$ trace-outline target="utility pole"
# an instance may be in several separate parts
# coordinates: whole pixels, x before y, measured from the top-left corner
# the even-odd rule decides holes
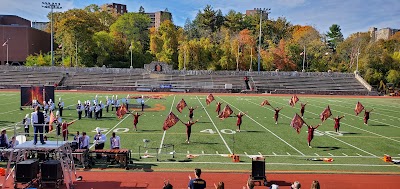
[[[47,2],[42,2],[42,7],[45,8],[51,9],[51,66],[54,66],[54,46],[53,48],[54,39],[53,22],[53,9],[62,9],[62,6],[61,8],[60,3],[56,3],[52,2],[53,3]]]
[[[132,41],[131,44],[129,48],[130,49],[131,61],[130,69],[134,68],[133,67],[133,57],[132,52],[133,48]]]
[[[359,63],[358,65],[359,62],[359,58],[360,52],[359,53],[360,48],[358,46],[357,55],[357,62],[356,69],[356,73],[357,75],[359,73],[358,68]]]
[[[260,9],[262,8],[259,8],[257,9],[260,15],[260,21],[259,25],[260,29],[259,32],[259,36],[258,53],[258,72],[260,72],[260,66],[261,68],[260,61],[261,57],[260,53],[261,49],[261,43],[262,27],[262,17],[264,14],[264,13],[268,14],[270,9],[271,8],[265,9],[267,8]]]
[[[303,67],[302,72],[305,72],[305,66],[304,68],[305,64],[306,50],[305,46],[304,44],[303,55]]]

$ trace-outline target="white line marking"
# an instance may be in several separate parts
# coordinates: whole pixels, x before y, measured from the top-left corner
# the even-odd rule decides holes
[[[247,114],[247,117],[259,125],[272,134],[286,144],[299,153],[304,156],[305,154],[300,151],[281,138],[277,135],[271,131],[255,120],[251,117],[249,116],[251,115]],[[225,102],[226,103],[230,105],[236,109],[240,111],[242,111],[233,105],[229,103],[223,99],[219,97],[217,98],[219,98]]]
[[[288,152],[286,153],[290,156],[292,155]]]
[[[329,153],[327,153],[331,156],[335,156],[333,154]]]
[[[276,157],[277,154],[273,152],[272,152]]]
[[[17,111],[20,109],[15,109],[17,110],[12,110],[5,112],[0,113],[1,114],[6,114]]]
[[[347,154],[343,153],[341,153],[345,156],[349,156]]]
[[[251,157],[246,153],[248,152],[244,152],[245,155],[249,157]]]
[[[204,150],[203,152],[202,150],[202,154],[205,154]]]
[[[163,133],[163,135],[160,146],[159,153],[161,153],[162,148],[166,133],[166,129]],[[174,97],[170,110],[170,112],[168,112],[168,115],[171,111],[172,112],[172,110],[176,96],[175,94]]]
[[[264,155],[260,152],[257,153],[262,156]]]
[[[232,151],[227,144],[220,132],[220,131],[215,124],[208,112],[205,108],[204,106],[198,97],[196,96],[197,99],[205,111],[205,112],[214,126],[214,127],[218,133],[220,137],[224,143],[228,150],[230,154],[233,154]]]
[[[216,154],[219,154],[218,150],[217,152],[216,150]]]
[[[317,156],[320,156],[316,153],[313,153]]]
[[[187,150],[187,154],[190,154],[189,150],[188,152]]]
[[[363,156],[358,153],[355,153],[359,156]]]

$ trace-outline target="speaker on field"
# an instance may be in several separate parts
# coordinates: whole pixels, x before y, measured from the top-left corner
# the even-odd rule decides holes
[[[39,173],[39,161],[36,159],[30,159],[28,160],[22,161],[17,163],[16,166],[16,173],[15,178],[16,182],[20,182],[25,183],[32,181],[32,180],[37,178]]]
[[[41,176],[43,181],[56,181],[63,178],[63,174],[61,164],[62,163],[58,160],[51,160],[44,162],[41,166]]]
[[[261,179],[265,178],[265,161],[252,161],[252,177],[255,179],[259,178]]]

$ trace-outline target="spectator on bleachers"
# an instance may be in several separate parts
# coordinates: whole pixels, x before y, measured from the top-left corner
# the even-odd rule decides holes
[[[6,132],[5,128],[4,130],[1,131],[0,140],[0,147],[3,148],[8,148],[9,144],[8,138]]]
[[[312,182],[311,189],[320,189],[320,186],[319,181],[315,180]]]
[[[299,181],[295,181],[291,186],[291,189],[300,189],[301,187],[301,185]]]
[[[217,186],[214,182],[214,184],[215,188],[218,189],[224,189],[224,182],[220,181]]]
[[[195,173],[195,177],[193,180],[189,174],[189,180],[190,180],[188,185],[188,189],[202,189],[206,188],[206,181],[200,178],[201,174],[201,169],[197,168],[196,168],[194,172]]]
[[[13,148],[18,145],[19,145],[19,141],[17,139],[16,141],[16,136],[13,136],[11,141],[9,143],[9,148]]]

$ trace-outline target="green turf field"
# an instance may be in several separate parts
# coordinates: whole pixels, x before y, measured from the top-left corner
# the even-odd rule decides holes
[[[220,96],[215,94],[216,101],[223,102],[222,108],[228,103],[236,114],[240,111],[248,113],[243,119],[242,129],[241,133],[236,133],[236,118],[230,118],[223,120],[218,119],[215,110],[215,101],[208,107],[205,102],[206,95],[194,95],[178,94],[165,96],[165,99],[147,99],[145,114],[139,118],[138,131],[133,131],[133,115],[127,114],[122,120],[116,119],[115,112],[103,113],[103,119],[99,120],[84,118],[70,126],[70,140],[76,131],[87,131],[92,140],[95,133],[94,128],[101,127],[108,139],[114,130],[121,138],[122,147],[131,149],[136,166],[148,167],[155,170],[187,170],[196,167],[217,171],[248,171],[251,167],[251,157],[262,155],[266,157],[266,171],[354,172],[373,172],[400,173],[400,167],[391,163],[387,163],[381,160],[384,154],[391,155],[393,159],[400,159],[400,137],[399,98],[345,98],[338,96],[326,97],[299,97],[301,102],[308,102],[304,119],[308,124],[315,125],[321,122],[319,115],[329,104],[332,111],[333,116],[342,115],[346,116],[341,122],[341,134],[334,133],[332,116],[319,127],[312,142],[313,149],[307,147],[307,128],[303,127],[299,135],[289,124],[295,113],[300,113],[300,106],[298,102],[294,108],[288,106],[289,96],[278,97],[274,96]],[[0,129],[7,129],[9,137],[13,134],[15,123],[21,121],[30,110],[19,110],[20,96],[19,92],[0,92]],[[192,127],[191,144],[185,143],[186,135],[186,128],[183,124],[179,123],[165,132],[162,130],[163,122],[170,111],[174,112],[182,121],[188,121],[188,110],[184,109],[182,113],[177,112],[176,105],[183,97],[189,106],[200,107],[194,111],[194,118],[200,121]],[[63,119],[69,121],[77,119],[75,107],[78,99],[82,101],[92,99],[97,94],[60,92],[55,91],[56,99],[61,97],[69,108],[65,108]],[[363,124],[363,113],[355,117],[354,108],[358,100],[369,110],[373,108],[368,126]],[[160,151],[158,163],[155,158],[145,158],[139,159],[138,148],[144,145],[143,139],[149,139],[148,148],[147,153],[154,156]],[[273,118],[274,111],[268,106],[261,107],[260,104],[265,98],[275,107],[284,107],[280,113],[279,124],[275,124]],[[231,159],[225,156],[232,153],[239,154],[241,162],[233,163]],[[175,158],[171,156],[172,148],[157,150],[160,146],[174,144]],[[309,161],[310,158],[333,158],[334,162]],[[99,100],[105,101],[105,96],[117,95],[111,92],[107,94],[99,93]],[[199,157],[192,159],[186,159],[188,153]],[[54,134],[49,134],[51,140],[55,140]],[[117,94],[121,98],[127,94]],[[131,104],[137,101],[131,98]],[[23,132],[21,127],[16,131]],[[109,148],[108,141],[105,148]],[[140,95],[131,93],[131,96]]]

